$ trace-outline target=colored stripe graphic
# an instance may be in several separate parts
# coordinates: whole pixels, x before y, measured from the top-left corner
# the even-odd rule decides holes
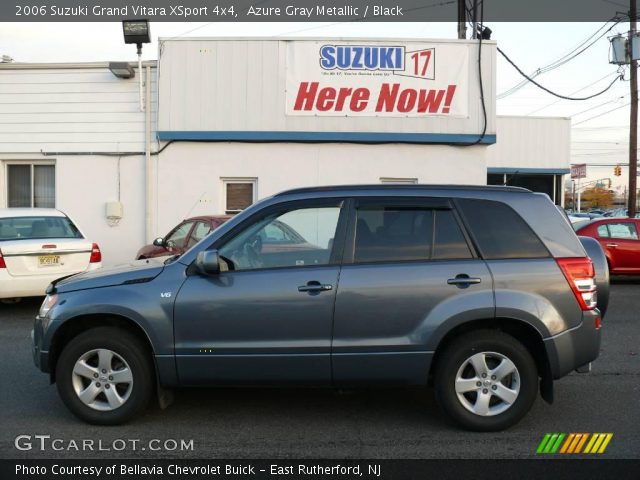
[[[578,454],[582,453],[589,454],[599,454],[604,453],[613,436],[613,433],[571,433],[567,434],[563,433],[546,433],[537,448],[536,454],[553,454],[557,453],[564,454]]]

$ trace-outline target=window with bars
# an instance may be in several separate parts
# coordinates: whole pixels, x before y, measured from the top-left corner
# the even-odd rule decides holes
[[[256,179],[238,179],[230,180],[223,180],[224,184],[225,198],[225,214],[233,214],[238,213],[254,203],[256,192]]]
[[[55,208],[55,166],[50,164],[7,164],[7,203],[8,207],[24,207],[28,208],[32,207],[51,208]]]

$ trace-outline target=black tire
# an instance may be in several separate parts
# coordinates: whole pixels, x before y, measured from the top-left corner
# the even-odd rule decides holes
[[[155,376],[152,360],[147,348],[133,335],[122,328],[110,327],[96,327],[82,333],[72,339],[63,349],[56,365],[56,379],[58,391],[64,403],[74,415],[88,423],[102,425],[115,425],[124,423],[143,411],[147,406],[154,390]],[[107,349],[118,355],[128,364],[133,380],[128,397],[122,405],[109,411],[96,410],[82,402],[76,393],[73,381],[73,371],[77,361],[88,352],[99,349]]]
[[[500,331],[488,330],[479,330],[465,334],[448,345],[437,362],[434,383],[436,399],[441,408],[453,421],[467,429],[475,431],[498,431],[511,427],[521,420],[530,409],[536,399],[538,388],[538,374],[535,362],[527,349],[513,337]],[[517,369],[519,376],[519,392],[514,402],[507,407],[503,412],[488,416],[479,415],[465,408],[456,391],[455,381],[458,372],[470,357],[481,352],[495,352],[511,360]],[[466,398],[477,402],[479,393],[470,392]],[[491,396],[489,401],[498,403],[502,401],[499,397]]]

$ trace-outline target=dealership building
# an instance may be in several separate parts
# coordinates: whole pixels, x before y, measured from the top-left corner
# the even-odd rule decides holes
[[[257,200],[292,187],[360,183],[505,184],[522,186],[546,193],[559,205],[563,202],[563,176],[569,172],[570,121],[566,118],[496,116],[496,42],[463,40],[191,38],[160,39],[158,60],[130,66],[123,72],[106,62],[67,64],[0,63],[0,207],[56,207],[74,218],[87,237],[101,245],[105,265],[128,262],[142,245],[165,233],[187,216],[236,213]]]

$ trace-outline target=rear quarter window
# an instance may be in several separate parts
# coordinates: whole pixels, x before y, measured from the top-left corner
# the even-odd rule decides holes
[[[550,256],[549,252],[535,233],[528,225],[512,208],[505,204],[497,201],[470,199],[459,199],[457,202],[479,248],[481,253],[485,259],[545,258]]]

